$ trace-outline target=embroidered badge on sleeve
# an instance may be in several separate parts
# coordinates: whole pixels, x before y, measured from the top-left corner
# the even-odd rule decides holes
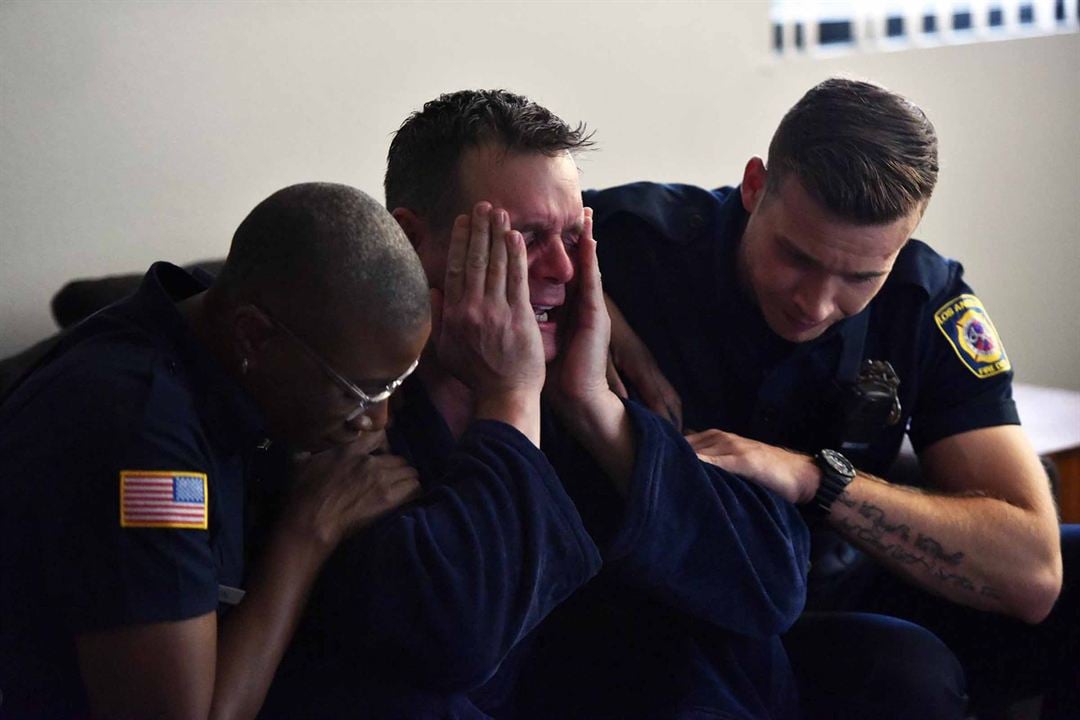
[[[954,298],[937,310],[935,317],[936,324],[949,342],[956,354],[968,369],[980,379],[990,377],[1010,370],[1011,366],[997,333],[986,311],[977,297],[968,293]]]
[[[204,529],[208,527],[207,474],[181,471],[145,471],[125,470],[120,472],[120,523],[123,527]]]

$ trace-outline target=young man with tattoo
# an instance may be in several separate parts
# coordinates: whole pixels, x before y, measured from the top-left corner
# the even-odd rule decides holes
[[[1046,475],[1022,430],[1012,397],[1010,362],[983,305],[963,279],[962,267],[911,237],[935,187],[938,169],[936,132],[922,111],[904,98],[869,83],[832,78],[811,89],[786,115],[771,141],[767,160],[750,158],[740,186],[709,191],[691,186],[638,183],[584,195],[594,209],[605,289],[641,336],[682,399],[689,440],[701,457],[766,486],[817,515],[809,608],[839,612],[805,615],[786,640],[810,717],[965,717],[968,691],[980,717],[1049,691],[1046,710],[1075,711],[1077,610],[1075,571],[1080,534],[1075,526],[1060,528]],[[896,459],[906,432],[919,456],[924,488],[880,480]],[[633,362],[634,352],[622,350],[623,363]]]

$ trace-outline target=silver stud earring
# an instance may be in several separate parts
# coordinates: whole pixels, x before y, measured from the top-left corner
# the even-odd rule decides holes
[[[242,358],[240,368],[242,375],[246,375],[249,366],[249,362],[247,358]]]

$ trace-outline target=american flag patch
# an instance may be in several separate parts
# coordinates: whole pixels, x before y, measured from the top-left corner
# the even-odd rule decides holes
[[[179,471],[141,471],[125,470],[120,472],[120,523],[122,527],[142,527],[204,529],[208,528],[207,474]]]

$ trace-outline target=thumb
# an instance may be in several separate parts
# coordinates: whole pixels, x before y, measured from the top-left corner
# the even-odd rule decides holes
[[[628,391],[617,369],[612,356],[609,351],[607,362],[607,378],[610,389],[617,395],[624,399],[628,397]]]

